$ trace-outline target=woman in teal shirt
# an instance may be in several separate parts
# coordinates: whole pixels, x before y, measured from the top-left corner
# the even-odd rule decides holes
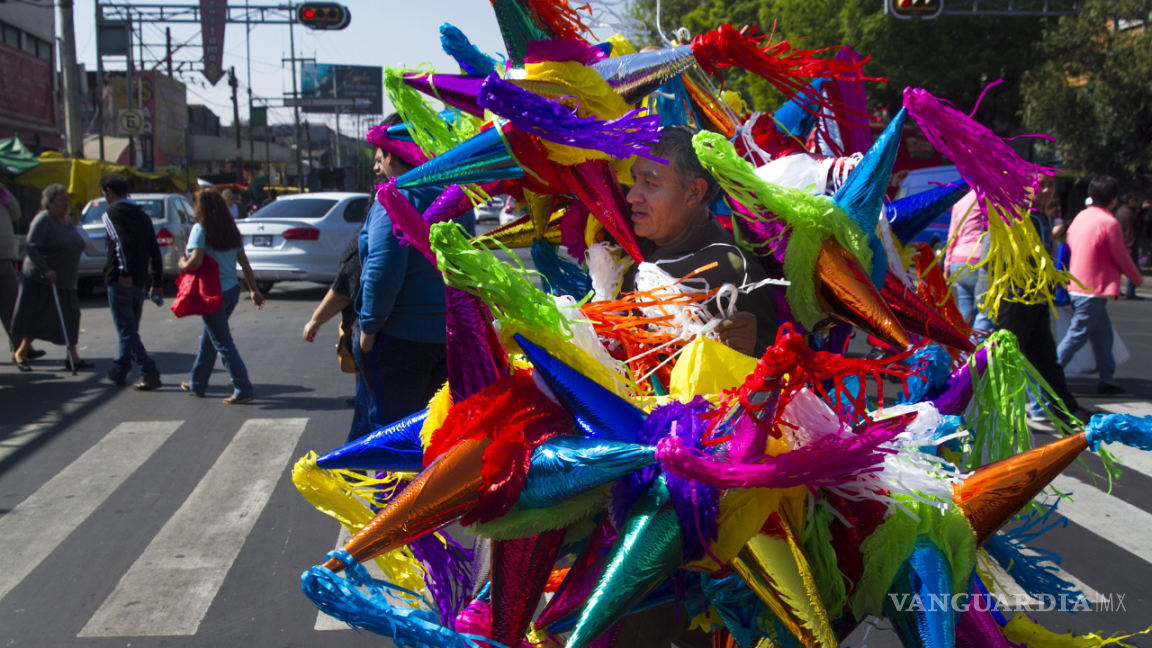
[[[227,404],[239,404],[254,401],[254,389],[231,335],[228,321],[239,300],[240,286],[237,276],[237,262],[241,266],[254,304],[260,310],[265,301],[256,286],[255,278],[243,249],[241,236],[224,199],[217,190],[205,189],[197,194],[194,225],[189,236],[185,257],[178,264],[182,270],[191,271],[200,267],[205,255],[212,257],[218,265],[224,305],[214,313],[202,316],[204,323],[199,352],[192,369],[190,382],[181,382],[182,389],[200,397],[204,395],[218,355],[229,373],[233,387],[233,395],[223,400]]]

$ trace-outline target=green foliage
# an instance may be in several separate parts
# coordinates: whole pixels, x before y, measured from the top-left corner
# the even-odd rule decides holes
[[[1029,128],[1054,135],[1062,166],[1086,176],[1109,172],[1123,182],[1145,190],[1152,188],[1152,58],[1152,33],[1142,27],[1115,32],[1112,20],[1144,22],[1152,15],[1152,2],[1145,0],[1087,0],[1079,18],[1062,18],[1045,31],[1038,48],[1045,60],[1024,78],[1024,121]]]
[[[1034,46],[1041,38],[1046,20],[1035,18],[943,17],[933,20],[900,20],[884,14],[882,0],[662,0],[661,21],[666,34],[682,25],[696,35],[727,21],[737,27],[760,24],[763,32],[772,32],[775,23],[775,38],[792,40],[795,47],[808,49],[846,44],[872,59],[865,69],[870,76],[887,77],[889,82],[868,84],[870,109],[899,108],[904,87],[920,87],[949,100],[968,113],[986,85],[1000,78],[1006,82],[988,93],[975,117],[1003,134],[1020,126],[1021,82],[1026,71],[1041,62],[1041,54]],[[726,77],[726,87],[740,91],[753,108],[767,112],[778,106],[784,98],[764,81],[734,71]],[[633,0],[632,15],[646,23],[655,39],[655,0]]]

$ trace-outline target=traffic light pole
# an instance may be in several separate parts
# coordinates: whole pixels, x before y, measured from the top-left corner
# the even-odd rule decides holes
[[[299,98],[297,79],[297,73],[294,40],[294,33],[295,13],[291,0],[289,0],[289,8],[292,19],[289,23],[292,73],[292,82],[294,105],[294,128],[295,158],[297,174],[297,186],[302,193],[304,189],[303,167],[300,146],[300,111],[298,102]]]

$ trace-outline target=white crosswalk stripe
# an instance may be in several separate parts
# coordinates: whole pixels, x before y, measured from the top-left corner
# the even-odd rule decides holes
[[[337,619],[320,611],[318,613],[314,629],[318,631],[340,630],[351,629],[348,625]],[[365,566],[371,576],[377,579],[383,579],[383,573],[375,561],[367,561]],[[341,525],[340,531],[334,548],[342,547],[351,535]],[[392,645],[391,640],[385,639],[384,648],[391,648]]]
[[[179,428],[183,421],[123,422],[82,455],[0,519],[0,600],[14,588],[82,523]]]
[[[164,526],[78,635],[82,637],[194,635],[228,572],[285,469],[308,420],[306,419],[249,419],[173,517]]]

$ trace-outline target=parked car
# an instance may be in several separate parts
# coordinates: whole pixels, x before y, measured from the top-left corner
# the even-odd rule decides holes
[[[145,194],[133,194],[129,197],[151,217],[164,262],[164,273],[166,278],[173,279],[180,274],[177,263],[184,253],[185,246],[193,224],[194,207],[182,194],[149,193]],[[107,201],[101,197],[89,202],[81,212],[80,229],[82,236],[86,241],[86,246],[81,256],[79,268],[79,277],[84,288],[89,290],[94,282],[102,280],[104,267],[107,259],[106,230],[102,218],[108,207]]]
[[[905,176],[896,195],[897,200],[951,183],[958,183],[962,181],[960,175],[955,166],[937,166],[909,171]],[[951,214],[950,209],[940,214],[933,222],[914,238],[912,242],[924,242],[939,250],[947,243]]]
[[[491,200],[476,207],[475,212],[477,222],[499,221],[500,214],[505,204],[507,196],[502,195],[493,196]]]
[[[357,235],[364,220],[371,197],[364,193],[321,192],[282,196],[257,211],[252,217],[237,222],[243,241],[245,250],[261,291],[266,292],[278,281],[308,281],[327,284],[334,279],[338,268],[340,254],[351,239]]]

